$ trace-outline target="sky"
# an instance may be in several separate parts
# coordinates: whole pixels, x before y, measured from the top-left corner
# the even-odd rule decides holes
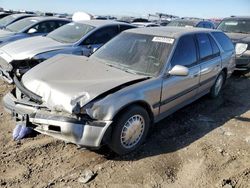
[[[23,10],[37,11],[42,11],[64,13],[73,13],[77,11],[82,11],[87,12],[94,15],[110,15],[121,16],[125,15],[141,17],[146,17],[149,13],[153,14],[158,12],[175,15],[182,17],[186,16],[193,17],[209,18],[220,17],[220,18],[229,16],[234,15],[241,16],[243,15],[250,16],[250,0],[0,0],[0,6],[6,9]]]

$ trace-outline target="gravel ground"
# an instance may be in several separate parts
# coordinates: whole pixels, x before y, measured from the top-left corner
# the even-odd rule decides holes
[[[44,135],[40,135],[17,142],[12,141],[12,131],[15,125],[10,115],[6,113],[0,104],[0,187],[70,187],[74,188],[83,187],[186,187],[206,187],[245,188],[250,187],[250,74],[243,76],[235,75],[229,79],[221,96],[214,100],[206,96],[165,119],[153,127],[145,143],[136,151],[124,157],[120,157],[111,152],[106,146],[97,151],[79,149],[74,145],[65,143]],[[7,85],[0,81],[0,100],[12,87]]]

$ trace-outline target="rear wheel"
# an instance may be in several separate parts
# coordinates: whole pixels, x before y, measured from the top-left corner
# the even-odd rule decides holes
[[[224,72],[221,72],[217,78],[212,88],[211,87],[210,95],[213,99],[214,98],[218,97],[221,91],[225,81],[226,77],[226,76]]]
[[[145,139],[146,135],[147,135],[150,123],[150,119],[148,114],[146,110],[143,108],[139,106],[132,106],[126,110],[116,118],[116,120],[113,125],[112,138],[110,143],[109,146],[113,151],[120,155],[123,155],[133,151],[134,150],[140,146]]]

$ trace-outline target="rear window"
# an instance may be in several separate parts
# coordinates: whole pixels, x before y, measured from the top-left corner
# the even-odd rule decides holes
[[[214,56],[215,55],[219,55],[220,54],[220,50],[215,41],[210,35],[208,35],[210,40],[213,51]]]
[[[231,41],[224,33],[220,32],[213,32],[212,34],[219,43],[224,51],[230,51],[234,50],[234,47],[232,42]]]

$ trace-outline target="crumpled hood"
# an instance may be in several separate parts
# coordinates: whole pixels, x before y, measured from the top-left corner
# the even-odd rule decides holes
[[[228,36],[233,42],[234,43],[242,42],[245,43],[249,43],[250,41],[250,34],[236,33],[226,33]]]
[[[38,54],[46,52],[55,50],[59,50],[66,47],[71,46],[71,45],[58,42],[50,38],[42,36],[38,36],[36,37],[32,37],[23,39],[7,44],[2,47],[1,46],[1,50],[9,55],[12,59],[13,60],[19,60],[28,59],[33,57]]]
[[[23,76],[22,82],[27,89],[40,96],[41,96],[44,103],[48,108],[61,111],[72,112],[77,103],[79,103],[81,107],[85,105],[92,100],[101,94],[125,83],[136,80],[146,78],[145,76],[136,75],[128,73],[113,67],[110,67],[102,63],[95,61],[83,56],[65,55],[58,55],[46,61],[45,61],[32,69]]]

